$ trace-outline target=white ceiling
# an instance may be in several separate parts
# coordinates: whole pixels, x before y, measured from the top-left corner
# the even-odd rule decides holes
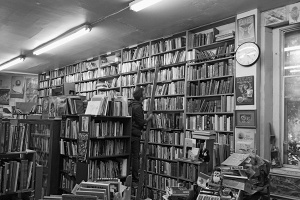
[[[51,69],[68,65],[79,61],[145,41],[165,36],[236,15],[236,14],[256,8],[262,11],[298,2],[300,0],[164,0],[159,3],[141,11],[136,13],[127,8],[129,4],[132,0],[0,0],[0,64],[20,55],[26,55],[26,60],[22,63],[9,68],[10,71],[33,73],[39,73]],[[38,56],[32,54],[33,49],[66,32],[71,29],[85,23],[89,23],[93,24],[93,28],[91,32],[84,36],[76,40]]]

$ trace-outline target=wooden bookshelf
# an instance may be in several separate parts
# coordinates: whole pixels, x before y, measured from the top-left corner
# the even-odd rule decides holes
[[[81,134],[88,134],[86,155],[86,160],[78,159],[82,155],[78,155],[76,169],[76,183],[80,183],[82,180],[89,181],[95,181],[99,178],[119,178],[123,180],[129,175],[130,167],[131,132],[131,117],[125,116],[97,116],[83,115],[79,117],[89,117],[89,129],[88,133],[82,133],[80,124],[79,127],[78,137],[79,139]],[[78,145],[82,144],[78,138]],[[77,151],[82,152],[80,147]]]
[[[1,179],[0,184],[0,199],[6,199],[8,200],[21,198],[28,199],[34,194],[35,188],[35,172],[36,166],[35,161],[36,155],[36,151],[30,150],[27,149],[28,145],[28,131],[27,125],[18,124],[18,120],[4,120],[0,119],[0,174]]]
[[[60,120],[52,120],[30,119],[24,120],[18,120],[18,124],[27,124],[28,128],[28,134],[29,138],[28,143],[28,149],[35,150],[36,152],[36,158],[35,160],[38,165],[42,166],[43,170],[41,192],[42,197],[46,195],[54,194],[58,194],[59,180],[59,163],[57,159],[59,158],[59,147],[60,125]]]

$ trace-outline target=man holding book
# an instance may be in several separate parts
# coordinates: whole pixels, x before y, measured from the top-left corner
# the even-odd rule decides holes
[[[144,125],[148,123],[153,117],[151,113],[145,120],[144,118],[143,101],[145,98],[144,88],[137,88],[133,93],[134,100],[129,104],[129,108],[131,109],[132,123],[132,127],[131,131],[132,135],[131,146],[131,156],[132,176],[133,186],[137,186],[137,185],[139,181],[138,172],[140,165],[140,160],[139,156],[140,150],[140,143],[142,131],[144,127]]]

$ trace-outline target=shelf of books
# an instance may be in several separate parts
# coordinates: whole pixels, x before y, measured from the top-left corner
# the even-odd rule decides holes
[[[89,181],[96,181],[105,178],[118,178],[124,181],[129,174],[130,166],[131,131],[131,116],[115,116],[117,115],[108,116],[80,115],[79,120],[78,145],[78,149],[76,173],[76,183],[80,183],[82,180]]]
[[[18,120],[18,123],[26,129],[26,135],[28,135],[28,149],[36,151],[36,158],[35,160],[37,164],[43,167],[42,188],[42,196],[47,195],[53,194],[57,194],[58,190],[59,178],[59,163],[57,159],[59,158],[59,146],[60,124],[60,120],[45,120],[35,119],[29,120]]]
[[[139,77],[138,73],[140,69],[149,68],[150,66],[150,44],[151,43],[147,42],[131,47],[127,48],[123,50],[122,65],[120,72],[121,76],[121,91],[122,95],[128,97],[126,98],[132,99],[133,97],[132,95],[137,82]]]
[[[61,193],[71,193],[71,192],[74,187],[76,183],[77,156],[77,151],[78,147],[77,142],[79,130],[79,116],[77,115],[64,115],[61,122],[60,141],[60,177],[60,181],[59,188],[61,191]]]
[[[28,136],[26,133],[26,126],[18,124],[16,120],[1,120],[0,123],[0,168],[0,199],[28,199],[34,194],[35,186],[34,188],[35,162],[36,152],[32,150],[27,150],[28,144]]]
[[[186,131],[203,130],[214,130],[217,134],[215,146],[215,159],[217,165],[226,159],[234,149],[233,125],[234,99],[234,78],[235,74],[234,57],[235,19],[234,17],[205,26],[194,29],[188,31],[188,47],[187,56],[188,61],[186,73]]]
[[[107,95],[105,96],[113,95],[120,91],[121,84],[121,80],[120,73],[122,69],[122,61],[121,63],[122,51],[118,50],[114,52],[109,52],[106,54],[100,56],[100,65],[99,82],[97,86],[97,93],[100,94]]]

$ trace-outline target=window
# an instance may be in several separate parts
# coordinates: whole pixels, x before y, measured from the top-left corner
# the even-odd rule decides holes
[[[283,80],[283,87],[284,91],[283,96],[283,117],[284,137],[285,145],[283,149],[283,160],[284,164],[293,165],[300,165],[300,30],[293,30],[287,31],[282,33],[283,42],[281,50],[282,50],[282,71],[283,76],[281,80]]]

